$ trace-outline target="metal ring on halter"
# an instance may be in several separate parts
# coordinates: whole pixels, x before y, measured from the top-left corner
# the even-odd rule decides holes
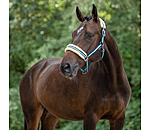
[[[83,73],[82,71],[82,74],[87,74],[86,69]]]
[[[88,58],[87,55],[84,59],[85,63],[88,59]]]

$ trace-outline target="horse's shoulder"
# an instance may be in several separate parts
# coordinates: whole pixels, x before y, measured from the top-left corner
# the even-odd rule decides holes
[[[34,64],[30,69],[26,71],[27,72],[23,75],[22,79],[27,78],[25,77],[29,77],[33,75],[35,76],[33,77],[35,77],[42,72],[46,72],[46,70],[50,70],[52,67],[53,65],[53,67],[59,65],[61,62],[62,58],[45,58],[47,59],[43,59]]]
[[[43,59],[36,63],[34,66],[41,66],[46,64],[49,65],[60,64],[62,59],[63,58],[45,58],[47,59]]]
[[[45,58],[47,59],[43,59],[39,61],[35,64],[28,70],[30,70],[37,69],[35,70],[42,69],[44,67],[51,67],[53,65],[57,65],[61,63],[62,58]]]

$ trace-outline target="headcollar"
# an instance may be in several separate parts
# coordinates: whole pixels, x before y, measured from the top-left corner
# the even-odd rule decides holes
[[[93,51],[88,54],[79,47],[76,45],[72,44],[68,44],[65,50],[65,52],[69,50],[70,51],[74,52],[76,54],[86,62],[86,66],[85,69],[82,69],[81,67],[80,71],[84,74],[86,74],[88,71],[88,69],[91,63],[89,65],[88,61],[89,57],[93,55],[98,49],[102,48],[102,54],[100,60],[99,60],[95,62],[99,62],[104,57],[104,53],[105,51],[103,47],[104,40],[105,34],[105,30],[106,26],[104,21],[100,18],[99,17],[100,21],[100,24],[102,28],[102,34],[100,43]]]

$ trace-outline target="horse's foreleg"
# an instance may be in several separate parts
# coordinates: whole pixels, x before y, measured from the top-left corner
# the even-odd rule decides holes
[[[42,124],[41,130],[54,130],[55,128],[55,126],[59,118],[56,117],[51,114],[45,109],[43,114],[41,118],[41,122]]]
[[[96,125],[99,119],[98,118],[96,114],[94,113],[88,113],[85,115],[84,124],[84,130],[95,130],[96,129]]]
[[[25,119],[24,128],[24,130],[36,130],[38,129],[39,121],[43,112],[44,108],[41,105],[36,99],[32,93],[24,91],[26,92],[23,93],[22,91],[21,96],[21,101],[22,101],[21,103]]]
[[[34,108],[30,108],[26,110],[24,110],[24,113],[26,125],[24,126],[25,128],[23,129],[26,129],[27,126],[27,130],[38,130],[39,126],[39,122],[41,115],[42,112],[43,114],[43,109],[39,104],[39,107]]]
[[[124,111],[119,118],[115,120],[116,119],[113,120],[108,121],[110,122],[110,130],[122,130],[124,125],[125,119],[125,111]]]

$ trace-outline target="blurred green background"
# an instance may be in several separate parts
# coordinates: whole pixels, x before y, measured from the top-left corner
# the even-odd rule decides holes
[[[126,110],[126,118],[124,128],[124,130],[141,130],[141,1],[139,0],[95,0],[37,0],[10,0],[9,3],[9,47],[9,77],[9,126],[10,130],[23,130],[23,123],[24,119],[21,107],[19,95],[19,83],[21,78],[26,71],[34,64],[38,61],[45,58],[58,57],[62,57],[64,54],[64,50],[67,44],[71,43],[71,35],[74,30],[78,27],[80,23],[77,19],[75,11],[77,5],[79,8],[83,14],[87,15],[91,14],[92,8],[92,4],[95,4],[98,10],[98,15],[103,19],[105,19],[107,26],[117,42],[121,54],[123,59],[124,67],[128,77],[131,86],[132,92],[131,99],[128,106]],[[83,130],[82,121],[78,122],[69,121],[61,120],[61,118],[57,124],[56,129],[61,130]],[[106,120],[101,120],[97,125],[97,130],[109,130],[109,122]]]

